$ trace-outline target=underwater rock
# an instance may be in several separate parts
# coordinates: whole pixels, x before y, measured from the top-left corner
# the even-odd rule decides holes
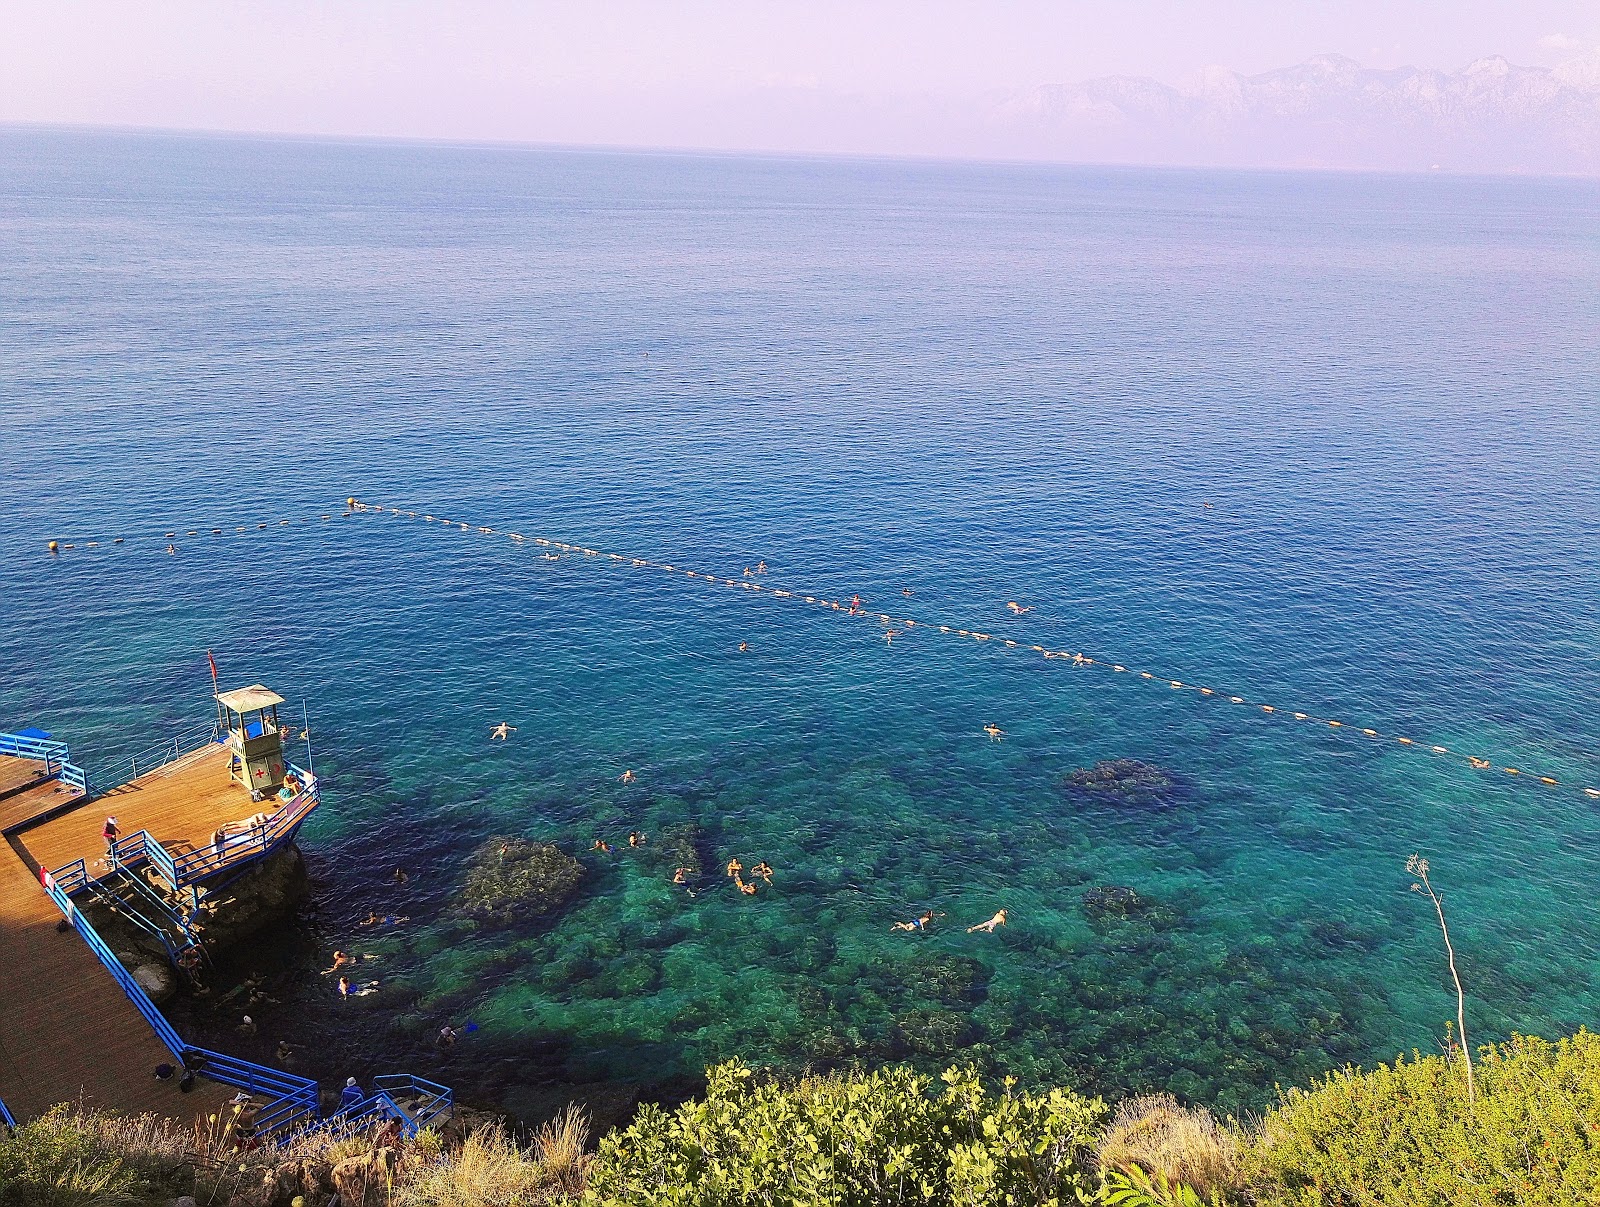
[[[918,956],[909,961],[906,971],[906,988],[917,998],[923,1000],[933,999],[948,1005],[970,1005],[979,1003],[986,997],[992,972],[990,968],[977,959],[958,955],[929,954]]]
[[[1075,769],[1064,778],[1063,788],[1087,799],[1110,802],[1133,808],[1166,809],[1176,804],[1180,791],[1180,784],[1171,774],[1153,765],[1134,759],[1123,758],[1097,762],[1092,767]]]
[[[935,1008],[923,1008],[909,1011],[896,1016],[895,1023],[899,1035],[912,1050],[920,1054],[932,1056],[948,1056],[966,1044],[972,1036],[973,1028],[968,1016],[953,1011]]]
[[[1129,886],[1098,886],[1087,890],[1081,895],[1085,915],[1092,920],[1125,919],[1144,913],[1152,904]]]
[[[663,827],[658,833],[648,836],[645,849],[652,865],[669,875],[679,867],[688,869],[687,877],[691,883],[705,875],[705,862],[700,851],[705,842],[705,835],[699,826],[691,823],[680,823]]]
[[[457,907],[461,912],[484,921],[505,922],[524,916],[538,917],[556,911],[573,896],[583,875],[583,865],[554,845],[516,838],[496,837],[481,846],[475,853]]]

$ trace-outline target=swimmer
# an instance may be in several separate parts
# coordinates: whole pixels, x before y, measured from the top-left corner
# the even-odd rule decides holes
[[[747,641],[741,641],[738,647],[738,651],[742,653],[747,653],[749,648]]]
[[[1005,731],[993,723],[989,723],[984,726],[984,732],[988,734],[992,741],[998,741],[1002,740]]]
[[[597,838],[589,850],[607,853],[611,852],[613,848],[610,844],[601,839]]]
[[[338,991],[343,998],[366,996],[377,992],[379,988],[379,982],[375,980],[360,985],[354,984],[347,977],[341,976],[339,980]]]
[[[858,593],[853,595],[849,608],[849,615],[853,616],[858,614],[862,608],[862,600]]]
[[[770,885],[773,872],[771,865],[763,859],[750,869],[753,876],[760,877]]]
[[[633,848],[637,848],[644,845],[646,838],[645,833],[640,831],[634,831],[629,833],[628,838],[629,846]]]
[[[930,909],[912,921],[897,922],[891,923],[891,931],[903,931],[912,932],[925,931],[937,915]]]
[[[397,885],[405,885],[409,880],[409,874],[402,866],[396,866],[392,876],[393,883]]]
[[[353,965],[357,962],[356,958],[348,953],[336,949],[333,954],[333,962],[329,969],[323,971],[322,975],[329,975],[346,966]]]
[[[740,872],[744,871],[744,867],[737,857],[733,857],[726,865],[726,875],[737,880]]]
[[[673,885],[682,886],[691,898],[696,896],[695,890],[690,886],[688,878],[693,869],[686,867],[680,867],[674,870]]]
[[[169,543],[166,552],[170,555],[175,554],[176,550],[174,545]]]
[[[757,892],[757,885],[753,882],[745,882],[736,879],[737,886],[740,892],[749,895],[755,895]]]
[[[768,570],[767,564],[762,560],[757,563],[756,570],[758,574],[765,574]]]
[[[280,1062],[286,1063],[294,1059],[294,1054],[299,1046],[290,1044],[285,1040],[280,1039],[277,1044],[275,1055]]]
[[[439,1031],[436,1041],[441,1048],[453,1047],[460,1035],[451,1025],[445,1024]]]
[[[894,637],[901,635],[901,630],[895,629],[890,629],[885,631],[883,635],[887,645],[892,645]]]
[[[911,588],[907,587],[902,589],[902,595],[906,597],[910,597],[914,594]]]
[[[515,732],[517,727],[510,726],[507,722],[502,721],[491,729],[491,740],[496,740],[507,741],[510,732]]]
[[[560,555],[552,553],[546,552],[541,555],[544,560],[549,560],[551,561],[560,560]]]
[[[247,1036],[254,1036],[257,1031],[257,1026],[250,1015],[244,1015],[241,1022],[237,1028],[240,1033]]]
[[[1479,769],[1486,769],[1492,765],[1489,760],[1469,756],[1469,764],[1473,767]]]
[[[981,931],[985,933],[992,933],[997,928],[1006,924],[1007,920],[1007,913],[1006,909],[1001,909],[988,920],[982,923],[967,928],[967,934]]]
[[[619,779],[623,783],[633,783],[636,779],[635,773],[630,769],[623,772]]]
[[[743,577],[747,578],[752,576],[751,570],[747,565],[743,570]]]
[[[409,920],[409,916],[379,915],[374,912],[369,912],[369,917],[359,923],[362,927],[389,924],[399,925]]]
[[[1025,606],[1021,605],[1015,601],[1010,601],[1005,605],[1014,615],[1021,616],[1033,610],[1031,606]]]

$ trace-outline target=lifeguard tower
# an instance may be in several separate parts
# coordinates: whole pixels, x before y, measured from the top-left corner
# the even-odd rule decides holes
[[[219,724],[226,733],[226,743],[231,755],[229,769],[230,779],[241,784],[251,792],[252,799],[259,801],[277,792],[284,782],[285,766],[282,735],[277,710],[283,699],[261,684],[216,694]]]

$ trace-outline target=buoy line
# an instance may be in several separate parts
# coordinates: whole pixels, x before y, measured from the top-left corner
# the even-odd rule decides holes
[[[1093,668],[1244,707],[1266,715],[1327,728],[1337,733],[1462,761],[1473,770],[1487,771],[1547,787],[1572,789],[1600,801],[1600,788],[1569,784],[1557,778],[1474,755],[1465,755],[1441,745],[1350,724],[1303,709],[1291,709],[1250,699],[1228,691],[1196,684],[1085,653],[1019,641],[980,630],[922,621],[903,614],[881,613],[861,603],[858,595],[848,602],[796,590],[778,588],[744,577],[734,578],[539,536],[507,531],[352,499],[347,500],[351,513],[386,514],[437,523],[463,531],[505,537],[516,543],[527,543],[640,568],[653,569],[710,583],[816,606],[848,617],[875,620],[887,627],[888,644],[902,632],[921,629],[980,643],[993,641],[1001,647],[1052,660],[1065,660],[1078,667]],[[1012,606],[1018,616],[1029,609]]]
[[[303,524],[315,524],[355,515],[356,511],[347,508],[343,511],[296,516],[242,524],[235,521],[219,525],[179,526],[157,532],[135,533],[114,537],[79,538],[69,541],[57,538],[47,541],[47,551],[52,554],[88,550],[108,549],[145,542],[169,542],[169,551],[177,551],[173,542],[191,537],[211,537],[240,535]]]
[[[1475,755],[1466,755],[1445,746],[1347,723],[1304,709],[1291,709],[1072,650],[1044,646],[973,629],[924,621],[908,615],[879,612],[865,605],[856,594],[849,602],[795,589],[778,588],[747,577],[735,578],[537,535],[530,535],[350,498],[346,499],[346,510],[256,523],[166,530],[159,539],[172,541],[179,537],[239,535],[360,515],[388,515],[437,524],[463,532],[506,538],[517,544],[529,544],[564,554],[577,554],[635,568],[650,569],[728,588],[745,590],[883,624],[888,645],[895,637],[918,629],[981,643],[994,642],[997,646],[1049,660],[1066,660],[1076,667],[1092,668],[1221,701],[1264,715],[1328,729],[1335,733],[1463,762],[1472,769],[1581,793],[1589,799],[1600,800],[1600,788],[1572,784],[1544,774]],[[94,541],[48,542],[49,553],[124,545],[126,541],[158,538],[150,535]],[[1012,606],[1018,616],[1031,609]]]

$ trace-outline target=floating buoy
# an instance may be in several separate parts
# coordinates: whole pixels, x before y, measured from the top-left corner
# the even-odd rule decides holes
[[[59,543],[55,540],[48,541],[48,551],[52,553],[59,553]]]

